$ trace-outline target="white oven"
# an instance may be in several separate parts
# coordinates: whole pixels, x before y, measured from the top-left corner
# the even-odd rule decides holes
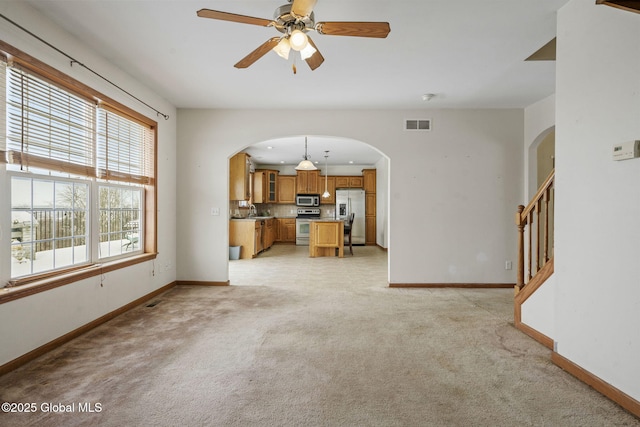
[[[307,246],[309,245],[310,225],[310,220],[314,218],[320,218],[320,208],[297,208],[296,227],[296,245],[302,245]]]
[[[309,244],[310,224],[310,220],[307,218],[296,218],[296,245],[301,245],[308,246]]]

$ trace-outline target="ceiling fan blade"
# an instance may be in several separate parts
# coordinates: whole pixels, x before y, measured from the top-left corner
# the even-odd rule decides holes
[[[202,9],[197,12],[197,16],[207,18],[228,21],[247,24],[263,26],[269,26],[273,24],[272,20],[236,14],[225,12],[218,11],[207,9]]]
[[[294,0],[291,8],[291,12],[298,17],[305,17],[310,15],[314,7],[318,0]]]
[[[247,68],[263,56],[279,43],[280,39],[279,37],[274,37],[268,40],[245,57],[233,66],[239,68]]]
[[[311,70],[315,70],[317,68],[324,62],[324,58],[313,41],[312,41],[310,37],[307,37],[309,44],[311,44],[316,51],[313,55],[305,60],[311,69]]]
[[[640,1],[630,0],[596,0],[596,4],[603,4],[607,5],[624,10],[632,12],[640,13]]]
[[[382,38],[386,38],[390,31],[390,25],[386,22],[318,22],[315,29],[321,34],[329,35],[348,36]]]

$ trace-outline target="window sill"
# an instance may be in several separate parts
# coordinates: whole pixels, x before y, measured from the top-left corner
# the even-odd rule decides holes
[[[156,259],[157,253],[146,253],[143,254],[105,263],[91,265],[75,271],[54,276],[24,284],[19,284],[13,287],[0,288],[0,304],[6,303],[12,301],[82,280],[151,260]]]

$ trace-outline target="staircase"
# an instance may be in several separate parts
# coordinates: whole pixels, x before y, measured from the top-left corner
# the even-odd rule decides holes
[[[553,273],[554,269],[553,254],[553,208],[555,168],[544,181],[531,201],[527,206],[520,205],[516,214],[515,221],[518,231],[518,240],[517,273],[514,304],[514,325],[520,330],[543,344],[549,348],[553,348],[553,340],[521,322],[521,306]]]

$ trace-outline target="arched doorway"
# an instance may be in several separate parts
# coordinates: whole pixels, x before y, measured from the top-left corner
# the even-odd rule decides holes
[[[313,135],[308,137],[308,155],[320,170],[319,193],[323,192],[328,179],[349,176],[363,176],[363,169],[375,172],[375,201],[369,207],[375,214],[375,243],[374,248],[383,253],[385,262],[384,282],[388,285],[388,257],[386,251],[388,243],[388,233],[389,211],[388,204],[390,159],[374,147],[364,142],[342,137]],[[306,136],[296,135],[256,142],[231,155],[230,159],[239,154],[246,155],[250,160],[250,178],[252,195],[260,192],[253,187],[263,172],[275,171],[279,181],[288,178],[296,177],[295,167],[305,152],[304,140]],[[295,203],[268,202],[260,198],[256,204],[253,199],[246,202],[230,200],[229,211],[232,216],[246,217],[252,204],[259,215],[274,216],[278,219],[295,218],[297,209]],[[241,261],[247,266],[252,265],[246,262],[260,258],[272,257],[275,251],[266,250],[250,259],[250,254],[246,254]],[[335,213],[335,202],[320,204],[323,217],[332,217]],[[237,268],[231,268],[231,263],[236,260],[229,260],[229,282],[233,286],[240,276],[233,276],[238,272]],[[294,242],[275,241],[275,245],[286,244],[294,246]],[[335,191],[335,180],[329,187],[330,191]],[[235,224],[231,224],[229,229],[232,234]],[[232,245],[233,240],[230,234],[229,240]],[[328,175],[324,172],[328,167]]]

